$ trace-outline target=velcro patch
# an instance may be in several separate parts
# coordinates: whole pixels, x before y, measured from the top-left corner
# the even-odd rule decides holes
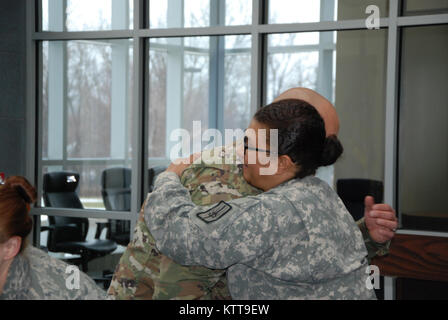
[[[223,201],[220,201],[217,205],[208,210],[204,212],[198,213],[197,216],[199,218],[206,223],[210,223],[218,220],[224,216],[227,212],[231,210],[232,206],[227,203]]]

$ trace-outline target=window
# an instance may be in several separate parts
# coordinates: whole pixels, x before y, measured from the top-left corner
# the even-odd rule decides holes
[[[212,128],[221,130],[230,129],[246,128],[250,122],[251,50],[251,39],[249,35],[236,35],[238,36],[208,37],[167,38],[151,39],[149,43],[149,106],[148,119],[149,141],[148,145],[149,165],[169,164],[170,152],[172,146],[177,143],[174,139],[170,139],[171,132],[179,128],[185,129],[192,133],[191,139],[195,133],[202,135],[207,129]],[[200,130],[193,130],[194,121],[200,122]],[[208,142],[204,141],[203,148]]]
[[[448,82],[448,67],[446,63],[446,58],[448,51],[448,25],[441,26],[417,27],[404,28],[402,37],[400,103],[399,142],[399,205],[403,226],[410,229],[419,229],[435,231],[448,231],[448,212],[445,200],[448,196],[448,130],[446,124],[448,120],[448,94],[445,87]]]
[[[267,93],[268,101],[271,101],[282,92],[294,86],[308,87],[319,92],[335,105],[340,119],[340,130],[339,137],[344,147],[344,155],[334,166],[319,169],[318,176],[333,185],[340,179],[358,178],[384,181],[384,153],[385,92],[387,37],[387,30],[358,30],[351,31],[272,34],[268,36]],[[369,52],[368,56],[363,52]]]
[[[269,23],[306,23],[324,21],[334,21],[352,19],[365,19],[366,15],[366,8],[370,5],[374,5],[379,8],[381,17],[387,17],[389,8],[389,0],[328,0],[324,1],[318,0],[297,0],[293,1],[283,0],[269,0]]]
[[[402,8],[404,16],[409,16],[427,14],[433,14],[448,13],[448,0],[427,0],[423,1],[415,0],[404,0],[403,3],[403,8]]]
[[[132,119],[131,107],[132,101],[132,40],[103,40],[87,41],[79,40],[42,42],[42,81],[43,87],[42,110],[42,127],[43,131],[42,148],[42,174],[54,171],[72,171],[80,174],[79,195],[85,208],[104,209],[101,193],[101,174],[107,168],[116,166],[131,167],[132,149],[130,134]]]
[[[93,1],[89,0],[42,0],[42,31],[87,31],[110,30],[133,29],[133,0],[97,0]]]
[[[251,24],[252,16],[252,0],[229,0],[221,1],[199,0],[149,0],[149,11],[150,17],[149,22],[150,28],[186,28],[214,26],[223,25],[230,26]]]
[[[30,47],[35,48],[28,61],[37,76],[29,79],[27,104],[31,114],[37,111],[35,123],[27,139],[35,155],[27,160],[28,176],[34,178],[43,204],[31,211],[36,217],[35,243],[47,243],[39,225],[45,226],[55,217],[88,218],[89,239],[94,238],[98,224],[109,222],[131,237],[143,201],[150,186],[148,168],[169,164],[172,130],[180,128],[192,130],[195,121],[201,121],[200,133],[207,129],[245,129],[256,109],[272,101],[280,92],[294,86],[303,86],[315,89],[335,104],[341,121],[340,138],[345,148],[342,158],[333,166],[321,169],[317,174],[333,186],[339,178],[359,178],[379,180],[384,184],[384,201],[395,207],[400,217],[404,233],[414,229],[426,232],[446,231],[447,213],[442,200],[446,195],[446,125],[447,97],[443,86],[446,82],[446,38],[448,21],[446,1],[376,0],[309,0],[303,1],[261,0],[37,0],[26,2],[36,20],[30,22]],[[77,194],[84,209],[47,207],[43,197],[44,174],[60,171],[79,174]],[[126,205],[112,206],[104,199],[104,174],[121,171],[119,182],[125,190]],[[365,11],[370,4],[379,8],[379,29],[367,30],[366,19],[372,14]],[[114,270],[116,258],[125,247],[119,247],[118,251],[110,253],[104,268]],[[412,220],[417,213],[425,218],[440,218],[436,224]]]

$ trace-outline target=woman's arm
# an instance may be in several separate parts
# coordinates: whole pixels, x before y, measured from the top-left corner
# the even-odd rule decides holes
[[[205,207],[197,206],[192,202],[187,189],[183,187],[177,175],[171,172],[164,172],[156,179],[154,191],[148,197],[144,211],[146,224],[154,237],[159,250],[180,264],[189,265],[201,265],[211,268],[223,269],[236,263],[250,260],[266,251],[271,245],[275,227],[274,219],[275,215],[271,214],[271,210],[276,207],[276,196],[272,195],[269,199],[269,208],[265,206],[262,196],[242,198]]]

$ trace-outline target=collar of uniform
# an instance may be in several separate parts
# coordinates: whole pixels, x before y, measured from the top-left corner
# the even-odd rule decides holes
[[[9,300],[20,300],[25,299],[27,290],[29,290],[31,283],[30,266],[27,258],[21,253],[15,257],[9,269],[6,282],[4,286],[2,295],[0,295],[0,299]]]

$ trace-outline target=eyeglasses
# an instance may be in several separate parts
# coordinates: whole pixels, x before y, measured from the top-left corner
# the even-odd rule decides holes
[[[275,153],[268,150],[266,150],[252,147],[248,146],[248,138],[246,135],[244,138],[244,156],[246,155],[247,151],[248,150],[252,150],[258,152]],[[289,156],[294,163],[297,161],[292,157],[294,156]]]
[[[246,135],[244,138],[244,155],[246,155],[247,151],[248,150],[252,150],[258,152],[265,152],[270,153],[270,150],[261,149],[252,147],[251,148],[248,144],[248,138]]]

